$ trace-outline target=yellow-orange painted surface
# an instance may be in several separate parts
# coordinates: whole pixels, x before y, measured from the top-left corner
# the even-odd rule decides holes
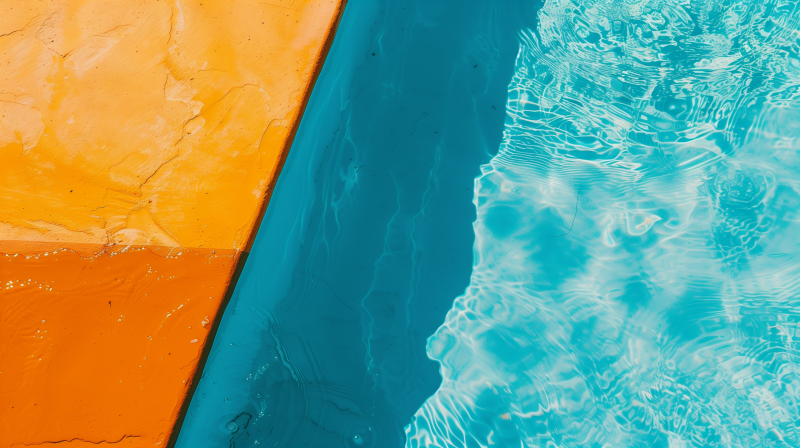
[[[38,445],[46,442],[71,441],[76,446],[91,443],[124,441],[131,446],[153,446],[167,437],[206,338],[235,261],[235,250],[217,251],[136,247],[108,249],[97,255],[89,250],[82,253],[51,245],[44,251],[18,255],[18,251],[0,254],[1,295],[0,316],[0,447]],[[0,243],[0,249],[14,249],[14,244]]]
[[[340,0],[2,0],[0,6],[0,240],[91,242],[193,247],[240,248],[245,244],[318,62],[320,52],[338,10]]]
[[[163,447],[167,443],[241,251],[246,248],[279,168],[342,6],[342,0],[4,0],[0,2],[0,448],[55,444],[66,447]]]

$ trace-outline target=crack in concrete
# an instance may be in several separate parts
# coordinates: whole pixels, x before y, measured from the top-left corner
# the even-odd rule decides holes
[[[15,30],[9,32],[4,34],[0,34],[0,38],[15,34],[24,30],[35,20],[38,16],[37,16],[28,21],[22,28]]]
[[[84,443],[88,443],[97,445],[104,444],[116,444],[121,442],[126,439],[131,438],[138,438],[141,436],[129,435],[123,435],[120,439],[113,441],[104,440],[98,441],[85,440],[81,438],[66,439],[57,441],[46,441],[41,443],[33,444],[28,444],[20,443],[11,445],[11,447],[22,446],[42,446],[48,444],[55,444],[75,442],[76,441]]]

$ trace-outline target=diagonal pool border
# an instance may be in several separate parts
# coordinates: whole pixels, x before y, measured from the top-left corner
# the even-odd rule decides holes
[[[312,77],[306,87],[297,117],[290,131],[273,176],[268,185],[264,196],[257,212],[257,216],[243,250],[238,252],[236,256],[235,267],[226,290],[225,295],[216,314],[206,341],[201,353],[176,419],[169,436],[166,447],[175,448],[188,411],[211,352],[226,309],[232,298],[259,230],[276,185],[293,144],[312,94],[338,31],[348,0],[339,0],[339,5],[327,34],[314,68]]]

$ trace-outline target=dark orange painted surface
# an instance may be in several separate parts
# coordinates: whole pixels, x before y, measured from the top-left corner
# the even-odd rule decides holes
[[[30,446],[60,442],[59,446],[76,447],[112,443],[116,446],[164,446],[185,394],[213,320],[223,298],[237,256],[234,250],[190,249],[77,245],[71,251],[50,243],[0,242],[0,425],[0,447]]]

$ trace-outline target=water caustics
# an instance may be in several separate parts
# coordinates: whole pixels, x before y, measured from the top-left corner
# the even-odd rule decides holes
[[[800,8],[795,0],[677,1],[548,0],[539,12],[539,24],[522,33],[514,77],[510,83],[506,127],[500,150],[475,181],[475,257],[470,286],[428,343],[428,355],[441,363],[444,382],[407,427],[407,447],[800,447],[800,262],[800,170]]]

